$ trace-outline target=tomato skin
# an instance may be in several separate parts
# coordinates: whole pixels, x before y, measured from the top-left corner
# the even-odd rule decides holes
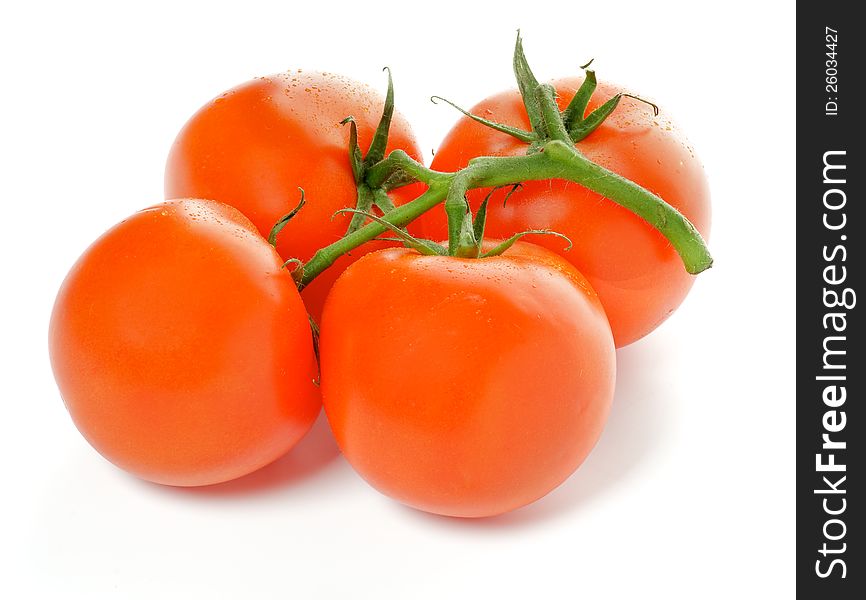
[[[688,274],[668,241],[638,216],[576,183],[555,180],[526,182],[502,207],[503,191],[498,192],[488,214],[487,235],[503,238],[526,229],[549,228],[570,237],[575,247],[566,252],[556,238],[538,239],[538,243],[559,253],[576,266],[596,290],[607,313],[618,348],[640,339],[661,324],[681,303],[693,284],[694,277]],[[704,171],[694,152],[669,119],[662,115],[655,118],[647,105],[624,97],[615,111],[598,129],[576,145],[586,157],[654,192],[685,215],[706,239],[710,230],[710,195]],[[527,144],[463,117],[453,126],[433,158],[432,169],[452,172],[465,166],[472,157],[485,155],[506,156],[525,154]],[[518,91],[514,90],[491,96],[472,108],[473,114],[528,130],[529,122]],[[418,234],[438,239],[446,235],[447,227],[443,211],[430,211],[413,226]],[[566,106],[582,82],[582,77],[555,81],[560,109]],[[600,83],[590,103],[589,111],[622,90],[609,84]],[[475,210],[488,190],[475,190],[468,195]]]
[[[89,247],[71,269],[58,294],[50,322],[49,347],[52,367],[64,402],[78,429],[97,451],[119,467],[145,480],[177,486],[205,485],[229,480],[253,471],[284,454],[308,431],[320,410],[320,395],[315,384],[316,366],[307,316],[290,274],[281,267],[281,259],[244,216],[231,207],[211,201],[183,200],[156,206],[136,213],[107,232]]]
[[[165,198],[206,198],[230,204],[248,216],[266,238],[274,224],[297,205],[300,198],[299,186],[305,190],[307,204],[279,235],[277,247],[281,257],[308,260],[315,251],[339,239],[345,232],[351,216],[333,216],[338,210],[356,205],[356,188],[349,161],[349,126],[339,122],[352,115],[357,123],[360,148],[366,153],[382,112],[383,98],[368,86],[334,74],[298,71],[255,79],[226,92],[201,108],[182,128],[170,151],[165,172]],[[327,292],[341,271],[363,253],[392,244],[373,241],[342,258],[301,293],[312,316],[318,321]],[[400,148],[418,160],[421,155],[407,121],[395,111],[386,152]],[[398,205],[417,196],[424,189],[415,184],[395,191],[391,197]]]
[[[574,267],[547,249],[520,242],[502,256],[478,260],[422,255],[402,248],[387,249],[366,255],[346,270],[337,281],[325,306],[320,343],[323,403],[336,440],[352,466],[375,488],[399,501],[425,511],[451,516],[480,517],[505,513],[540,498],[564,481],[580,464],[596,442],[606,420],[614,388],[615,360],[611,331],[595,294]]]

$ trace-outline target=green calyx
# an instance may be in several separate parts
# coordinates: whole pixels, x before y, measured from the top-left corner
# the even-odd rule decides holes
[[[352,116],[346,117],[340,124],[350,124],[349,158],[357,190],[356,211],[353,215],[347,230],[347,236],[362,227],[365,221],[365,213],[369,213],[375,205],[385,214],[394,208],[393,203],[387,193],[386,182],[379,186],[369,186],[367,175],[370,168],[384,159],[394,108],[394,94],[392,76],[389,68],[385,67],[388,77],[388,86],[382,116],[375,132],[366,156],[364,156],[358,142],[358,134],[356,122]],[[412,181],[404,181],[404,185]]]
[[[617,94],[586,115],[589,102],[597,86],[596,72],[589,69],[592,60],[581,67],[586,73],[585,79],[566,108],[560,111],[556,102],[556,92],[551,85],[539,83],[528,63],[523,48],[522,39],[518,31],[513,58],[513,70],[532,131],[527,131],[477,116],[444,98],[433,96],[430,100],[445,102],[473,120],[493,129],[509,135],[529,145],[528,153],[539,151],[546,141],[555,140],[576,144],[597,129],[614,111],[623,97],[629,97],[647,104],[653,109],[654,115],[658,115],[658,107],[654,104],[636,96],[626,93]]]
[[[652,108],[655,117],[659,114],[658,106],[653,103],[634,95],[626,93],[618,93],[586,116],[586,111],[588,103],[597,85],[597,80],[594,71],[587,69],[592,61],[582,67],[586,74],[585,79],[567,107],[561,113],[562,121],[573,143],[578,143],[598,128],[616,108],[623,97],[628,97],[644,103]]]
[[[500,255],[513,245],[521,237],[531,234],[547,234],[560,236],[568,240],[568,248],[571,249],[571,241],[561,234],[546,230],[530,230],[518,233],[493,249],[486,252],[482,251],[489,201],[492,195],[498,188],[511,186],[511,190],[506,196],[504,202],[520,187],[520,181],[494,185],[480,205],[477,214],[473,217],[466,195],[470,189],[484,186],[479,185],[479,176],[485,159],[476,159],[465,169],[455,174],[449,185],[444,204],[448,226],[448,255],[466,258],[481,258]]]

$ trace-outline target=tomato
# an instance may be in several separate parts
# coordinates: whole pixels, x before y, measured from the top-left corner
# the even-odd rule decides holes
[[[487,225],[488,236],[503,237],[528,229],[548,228],[569,236],[575,247],[566,252],[555,238],[537,240],[541,244],[561,254],[584,274],[598,294],[607,313],[618,348],[643,337],[664,321],[680,304],[691,288],[695,276],[689,275],[668,241],[638,216],[582,186],[561,180],[527,182],[502,205],[504,191],[497,192],[499,202],[491,201]],[[655,116],[645,104],[624,97],[616,110],[601,126],[575,146],[589,159],[650,190],[683,213],[706,239],[710,228],[710,198],[704,171],[694,152],[669,119]],[[474,157],[485,155],[506,156],[526,154],[527,144],[463,117],[448,134],[435,155],[432,169],[449,172],[462,168]],[[529,121],[517,90],[488,97],[470,111],[485,118],[529,130]],[[412,229],[419,234],[436,239],[446,237],[447,227],[443,211],[433,211],[421,218]],[[583,80],[575,77],[554,82],[561,110],[566,107]],[[623,89],[600,83],[588,107],[590,111]],[[475,210],[487,190],[475,190],[468,195]]]
[[[573,266],[545,248],[519,242],[501,256],[479,259],[427,256],[400,247],[371,252],[352,265],[339,277],[325,306],[320,347],[324,406],[337,442],[351,465],[375,488],[401,502],[425,511],[451,516],[480,517],[504,513],[542,497],[568,477],[586,457],[600,435],[608,413],[614,387],[615,355],[611,332],[596,294]]]
[[[187,200],[163,204],[136,213],[104,234],[76,262],[59,290],[50,323],[50,355],[55,377],[67,408],[79,430],[97,451],[121,468],[149,481],[180,486],[205,485],[236,478],[264,466],[289,450],[311,426],[322,406],[315,381],[317,371],[308,318],[290,274],[273,248],[259,234],[252,223],[234,208],[211,201]]]
[[[351,114],[357,123],[360,148],[366,152],[382,112],[383,99],[369,87],[333,74],[297,71],[252,80],[223,94],[200,109],[184,126],[170,150],[165,173],[165,198],[207,198],[228,203],[247,215],[266,238],[275,222],[299,204],[299,187],[305,189],[307,204],[279,235],[277,248],[282,257],[308,260],[315,251],[339,239],[346,231],[351,216],[332,217],[337,210],[356,205],[356,187],[349,160],[349,127],[339,123]],[[303,298],[312,316],[318,321],[326,295],[339,273],[362,253],[391,244],[373,242],[340,259],[303,291]],[[421,155],[406,119],[394,113],[387,150],[402,149],[417,160]],[[397,205],[415,197],[423,188],[408,186],[391,194]]]

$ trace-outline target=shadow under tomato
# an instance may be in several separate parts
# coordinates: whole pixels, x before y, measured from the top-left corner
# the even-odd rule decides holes
[[[331,432],[323,410],[309,432],[284,456],[258,470],[237,479],[222,483],[198,487],[179,487],[165,486],[144,482],[146,485],[173,493],[194,497],[212,498],[246,496],[258,495],[264,492],[286,488],[304,482],[339,456],[340,452]]]
[[[471,519],[456,518],[434,515],[406,507],[404,509],[418,518],[433,521],[438,525],[496,530],[534,524],[578,511],[601,497],[622,482],[640,464],[650,459],[665,437],[670,414],[667,393],[670,388],[665,381],[669,370],[659,363],[670,353],[660,347],[665,342],[655,336],[617,351],[617,379],[615,395],[610,415],[601,439],[579,469],[561,485],[545,497],[527,506],[507,514],[489,518]]]

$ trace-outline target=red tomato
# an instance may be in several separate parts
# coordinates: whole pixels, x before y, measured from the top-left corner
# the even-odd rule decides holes
[[[236,478],[264,466],[289,450],[311,426],[320,408],[310,328],[303,303],[279,256],[241,213],[231,207],[211,201],[186,200],[163,204],[138,212],[101,236],[76,262],[59,291],[50,323],[50,359],[61,395],[77,427],[94,448],[118,466],[142,478],[159,483],[184,486],[212,484]]]
[[[504,513],[542,497],[566,479],[586,457],[600,435],[608,413],[614,387],[615,355],[611,331],[595,293],[575,268],[549,250],[519,242],[502,256],[480,259],[426,256],[399,247],[366,254],[339,277],[325,306],[320,349],[324,404],[334,435],[348,461],[375,488],[401,502],[426,511],[452,516],[479,517]]]
[[[556,238],[541,239],[537,242],[559,253],[586,275],[605,308],[618,347],[624,346],[651,332],[679,306],[695,279],[685,271],[680,258],[666,239],[638,216],[580,185],[560,180],[526,182],[502,207],[503,191],[497,193],[488,213],[487,235],[503,238],[522,230],[548,228],[569,236],[575,246],[566,253]],[[704,171],[694,152],[667,117],[654,117],[647,105],[625,97],[615,111],[598,129],[576,145],[586,157],[650,190],[683,213],[706,239],[710,228],[710,198]],[[435,155],[431,168],[448,172],[462,168],[474,157],[485,155],[506,156],[526,154],[527,144],[464,117],[453,127]],[[529,121],[517,90],[512,90],[489,97],[471,109],[474,115],[529,130]],[[415,223],[415,232],[434,239],[446,237],[447,227],[443,211],[431,211]],[[563,110],[579,87],[583,79],[573,78],[553,82]],[[590,111],[623,89],[600,83],[589,105]],[[488,190],[475,190],[468,195],[475,210]]]
[[[182,129],[169,152],[165,177],[165,198],[207,198],[231,204],[251,219],[265,238],[279,218],[291,211],[299,203],[299,187],[305,189],[307,204],[279,235],[277,248],[282,257],[306,260],[317,250],[339,239],[345,232],[351,217],[346,214],[331,218],[337,210],[356,205],[356,188],[349,160],[349,126],[339,125],[345,117],[353,116],[358,126],[359,144],[366,153],[381,115],[384,100],[369,87],[334,74],[296,71],[252,80],[219,96],[199,110]],[[301,293],[310,313],[318,322],[326,294],[341,271],[365,252],[392,244],[373,242],[345,255]],[[407,122],[396,112],[392,121],[387,152],[401,148],[417,160],[421,155]],[[397,205],[415,197],[423,187],[409,186],[391,194]]]

